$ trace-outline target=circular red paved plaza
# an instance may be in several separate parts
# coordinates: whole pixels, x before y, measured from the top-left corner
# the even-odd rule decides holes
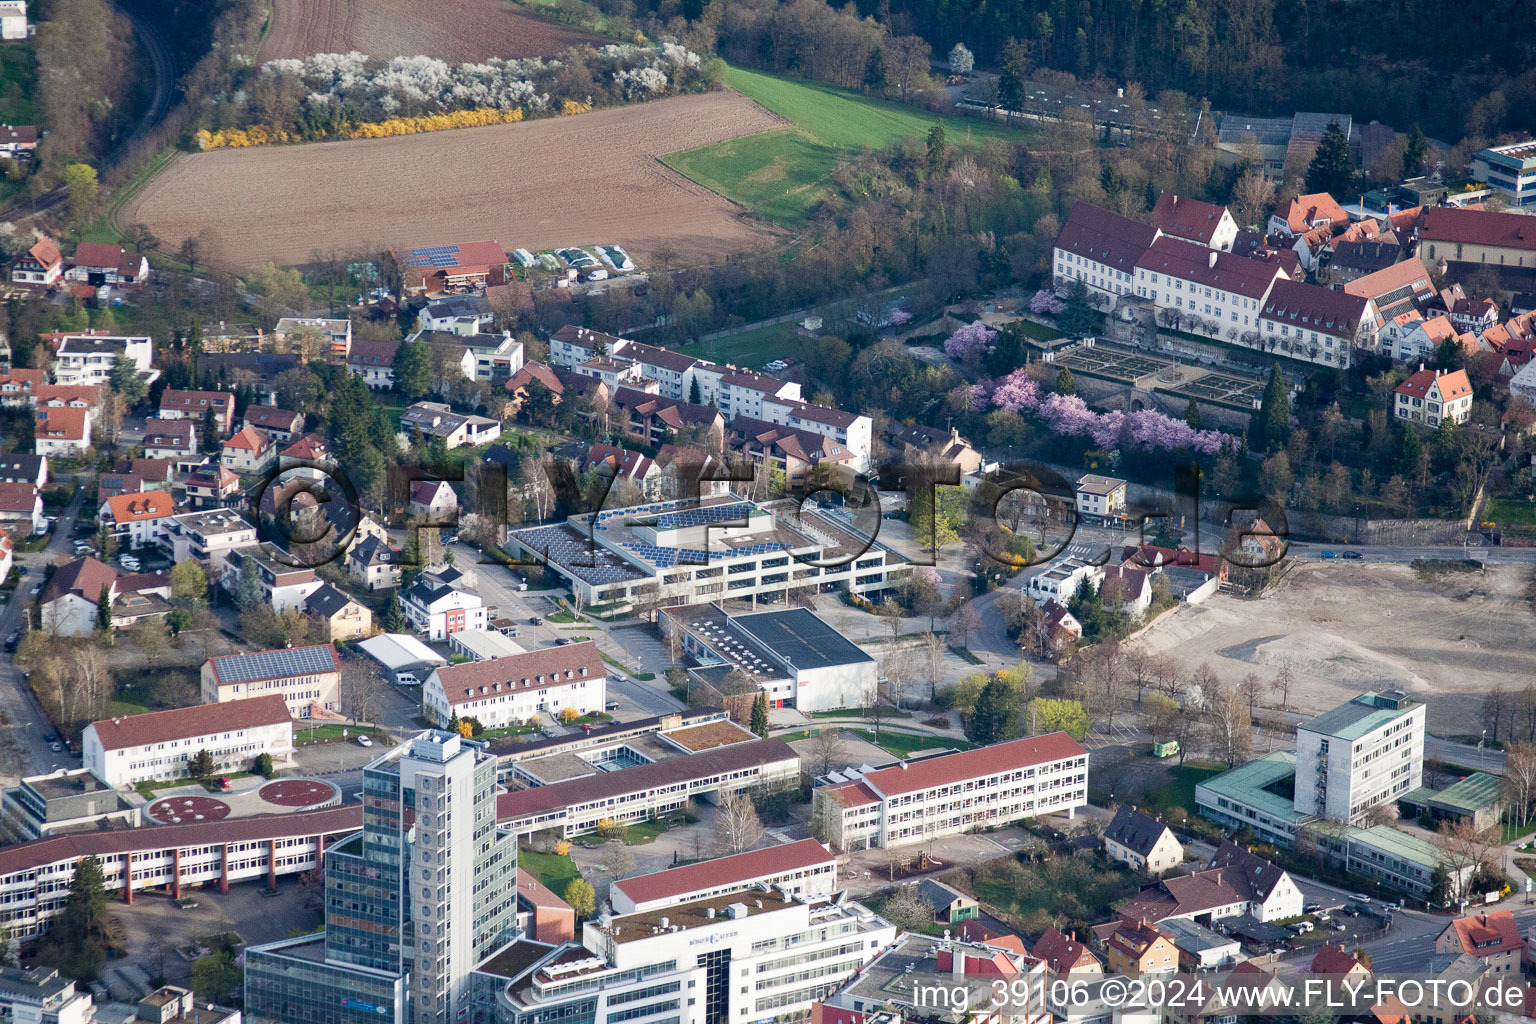
[[[157,800],[148,806],[145,813],[155,821],[164,824],[180,824],[223,819],[230,814],[230,806],[222,800],[209,796],[176,796]]]
[[[338,792],[333,785],[319,780],[296,778],[271,782],[258,789],[258,796],[269,803],[289,807],[306,807],[324,803],[334,798]]]

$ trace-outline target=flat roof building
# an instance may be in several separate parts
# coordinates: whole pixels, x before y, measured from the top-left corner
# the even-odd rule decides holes
[[[1384,692],[1367,692],[1298,726],[1294,806],[1298,812],[1352,824],[1359,823],[1374,805],[1399,798],[1422,785],[1426,706],[1397,689]]]
[[[812,821],[831,844],[842,850],[897,846],[1061,811],[1072,817],[1087,801],[1088,756],[1086,750],[1063,731],[917,761],[904,761],[883,769],[856,768],[830,774],[813,792]]]
[[[7,835],[27,840],[65,832],[114,827],[137,827],[141,821],[140,809],[123,798],[114,787],[87,768],[59,770],[49,774],[22,778],[17,786],[5,789],[0,798],[0,817]]]
[[[83,765],[112,786],[130,786],[145,780],[185,777],[194,758],[207,752],[217,770],[250,770],[253,761],[262,754],[270,755],[276,765],[286,765],[293,755],[293,721],[283,697],[273,694],[218,705],[207,704],[97,721],[86,726],[81,735]]]

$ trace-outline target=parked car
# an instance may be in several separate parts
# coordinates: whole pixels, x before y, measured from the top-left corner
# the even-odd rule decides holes
[[[56,753],[61,752],[64,750],[63,744],[56,740],[49,744],[50,750]]]
[[[220,790],[228,790],[232,788],[232,781],[226,777],[220,777],[217,781],[217,785]]]
[[[1337,553],[1331,550],[1324,549],[1321,553],[1321,557],[1324,559],[1334,559],[1338,557]]]
[[[560,646],[569,645],[573,643],[572,639],[568,637],[561,637],[556,639],[556,644]]]
[[[1308,914],[1315,914],[1321,910],[1321,904],[1314,902],[1305,904],[1304,912]]]
[[[1362,558],[1362,554],[1357,551],[1346,551],[1341,553],[1340,557],[1344,559],[1353,560],[1359,560]]]
[[[1371,901],[1371,897],[1367,895],[1359,893],[1352,893],[1349,897],[1350,899],[1363,904],[1369,904]]]
[[[536,626],[542,625],[544,621],[542,617],[536,615],[530,618],[530,624]]]
[[[605,703],[605,710],[610,712],[618,710],[619,706],[619,702],[615,700],[610,700]]]
[[[356,739],[357,745],[364,747],[371,747],[373,743],[372,739],[366,735],[359,735]]]
[[[13,652],[18,648],[20,631],[13,631],[7,638],[4,644],[4,650],[7,652]]]

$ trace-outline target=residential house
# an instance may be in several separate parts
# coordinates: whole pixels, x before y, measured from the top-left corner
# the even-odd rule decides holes
[[[31,483],[39,489],[48,482],[48,458],[44,455],[16,452],[0,453],[0,483]]]
[[[0,157],[23,163],[30,161],[35,155],[38,139],[37,126],[0,125]],[[15,31],[19,14],[21,24],[25,28],[26,0],[5,0],[0,5],[0,22],[4,23],[6,32]]]
[[[1396,359],[1412,362],[1431,358],[1442,344],[1451,340],[1469,357],[1482,349],[1475,335],[1459,333],[1445,314],[1427,316],[1416,312],[1400,314],[1382,332],[1382,351]]]
[[[289,460],[299,463],[325,463],[331,460],[331,443],[322,435],[312,432],[301,435],[279,452],[279,459],[285,467],[289,465]]]
[[[1243,959],[1242,944],[1238,937],[1221,934],[1192,921],[1181,919],[1170,919],[1157,924],[1157,930],[1172,941],[1178,952],[1178,970],[1185,972],[1206,971],[1235,964]]]
[[[1127,864],[1135,869],[1155,876],[1183,865],[1184,857],[1183,848],[1171,829],[1160,820],[1127,805],[1123,805],[1117,809],[1103,836],[1105,851],[1110,858]]]
[[[146,458],[175,460],[191,457],[198,451],[196,424],[190,420],[167,420],[152,418],[145,421],[143,447]]]
[[[1152,579],[1155,571],[1129,563],[1106,569],[1099,586],[1099,597],[1104,607],[1133,619],[1138,619],[1145,615],[1150,606],[1153,595]]]
[[[258,429],[265,433],[276,443],[286,445],[303,432],[305,419],[304,414],[268,405],[252,405],[247,407],[243,419],[243,426]]]
[[[0,529],[0,584],[4,583],[8,578],[13,565],[14,551],[14,543],[10,534]]]
[[[661,471],[658,490],[662,497],[698,499],[725,495],[729,492],[730,482],[724,461],[709,452],[690,447],[686,448],[666,443],[659,449],[655,460]]]
[[[366,385],[373,390],[387,390],[393,387],[393,364],[400,344],[398,340],[375,341],[371,340],[352,341],[346,361],[347,368],[354,374],[362,376]]]
[[[204,704],[225,703],[276,694],[284,700],[291,718],[325,717],[340,710],[340,662],[334,645],[323,644],[213,657],[205,662],[201,670],[201,693]]]
[[[25,968],[9,965],[0,968],[0,1014],[8,1021],[45,1024],[88,1024],[99,1017],[90,992],[52,967],[36,966]],[[18,0],[20,15],[10,13],[17,8],[0,8],[5,12],[0,22],[4,27],[5,39],[24,38],[26,34],[26,5],[24,0]],[[14,36],[14,24],[19,16],[22,36]]]
[[[287,766],[293,756],[293,720],[281,696],[271,695],[236,702],[232,705],[205,704],[102,720],[87,725],[81,734],[82,764],[111,786],[131,786],[144,780],[184,778],[188,773],[191,761],[205,751],[213,760],[215,771],[250,771],[256,758],[264,754],[271,756],[275,766]]]
[[[178,470],[178,458],[157,458],[137,457],[125,462],[120,461],[115,468],[120,472],[128,472],[144,480],[144,489],[170,489],[172,481]]]
[[[1047,598],[1040,606],[1040,610],[1044,617],[1044,625],[1052,654],[1075,646],[1082,638],[1083,627],[1065,606],[1052,598]]]
[[[316,338],[334,363],[345,363],[348,359],[352,343],[352,325],[350,319],[335,319],[300,317],[283,317],[277,321],[273,333],[304,358],[309,356],[304,343],[306,339]]]
[[[0,521],[13,531],[26,536],[42,532],[45,522],[40,489],[33,483],[8,483],[0,483]]]
[[[1288,873],[1270,861],[1228,840],[1223,841],[1212,858],[1210,869],[1219,873],[1218,877],[1244,895],[1252,906],[1250,913],[1261,921],[1281,920],[1301,915],[1304,908],[1304,894]]]
[[[1521,399],[1536,406],[1536,359],[1528,362],[1511,377],[1508,385],[1511,397]]]
[[[802,486],[819,465],[825,464],[833,469],[843,469],[849,477],[856,472],[857,458],[848,448],[830,437],[814,431],[780,425],[746,417],[738,417],[730,424],[730,446],[745,455],[754,464],[783,473],[786,487]]]
[[[719,409],[713,407],[674,400],[622,386],[612,393],[611,402],[621,412],[623,431],[626,436],[638,439],[642,445],[659,447],[685,429],[701,435],[704,446],[712,450],[724,448],[725,420]]]
[[[140,493],[122,494],[102,501],[98,511],[98,522],[101,529],[109,533],[119,548],[139,548],[153,545],[157,542],[161,521],[174,515],[176,511],[175,503],[170,494],[163,491],[148,491]]]
[[[418,314],[417,326],[420,331],[449,333],[461,336],[474,336],[492,325],[494,317],[490,302],[483,295],[464,294],[445,296],[427,304]]]
[[[190,560],[199,561],[213,580],[221,579],[231,554],[244,549],[254,549],[257,544],[257,530],[237,512],[226,507],[183,513],[161,522],[157,540],[162,552],[174,563]]]
[[[931,909],[934,922],[945,924],[955,924],[978,917],[980,913],[979,905],[976,899],[944,883],[931,879],[921,879],[916,884],[916,896],[925,905]]]
[[[1239,227],[1226,207],[1182,197],[1166,192],[1160,195],[1151,215],[1151,224],[1165,235],[1213,249],[1232,251]]]
[[[516,340],[508,330],[498,334],[492,333],[479,333],[458,339],[473,362],[473,369],[465,375],[472,379],[496,384],[508,380],[520,370],[524,363],[524,352],[522,343]]]
[[[277,449],[272,439],[263,431],[248,425],[243,427],[222,443],[220,461],[222,466],[240,475],[252,475],[264,473],[277,462]]]
[[[1170,936],[1164,934],[1156,926],[1144,921],[1128,922],[1123,920],[1105,942],[1108,969],[1113,973],[1131,976],[1174,974],[1179,968],[1179,952]]]
[[[1486,964],[1489,972],[1496,975],[1519,972],[1525,943],[1510,910],[1506,908],[1499,908],[1461,917],[1450,922],[1437,938],[1435,948],[1436,954],[1466,954]]]
[[[595,643],[589,641],[560,646],[552,646],[509,656],[437,667],[425,681],[422,696],[422,713],[443,729],[456,718],[474,717],[486,728],[503,728],[571,710],[586,715],[602,713],[606,700],[606,668]]]
[[[164,421],[191,420],[201,424],[211,409],[219,437],[226,437],[234,430],[235,396],[228,392],[174,389],[168,388],[162,392],[159,405],[159,419]]]
[[[1319,270],[1320,282],[1336,288],[1387,269],[1402,261],[1402,246],[1393,234],[1375,238],[1342,240],[1335,243],[1326,266]],[[1420,264],[1419,272],[1424,273]]]
[[[1470,414],[1473,399],[1472,388],[1465,370],[1445,371],[1423,368],[1422,363],[1420,368],[1394,390],[1393,416],[1397,419],[1437,427],[1443,419],[1463,424]]]
[[[92,417],[88,410],[77,408],[65,407],[61,408],[42,408],[37,411],[34,427],[34,449],[38,454],[55,457],[75,457],[83,455],[92,445]]]
[[[1304,902],[1301,890],[1284,870],[1228,841],[1221,845],[1209,869],[1188,875],[1162,878],[1116,910],[1122,920],[1156,924],[1171,918],[1186,918],[1209,926],[1223,919],[1248,913],[1263,923],[1301,915]]]
[[[97,385],[64,385],[42,384],[33,389],[29,401],[35,410],[60,409],[74,409],[90,412],[94,417],[100,408],[104,389]]]
[[[1345,978],[1354,978],[1367,977],[1372,973],[1360,960],[1341,946],[1329,943],[1324,945],[1313,958],[1310,965],[1310,974]]]
[[[1095,976],[1104,974],[1103,964],[1090,950],[1073,935],[1069,935],[1052,926],[1047,928],[1030,947],[1030,955],[1043,961],[1052,980],[1083,976]]]
[[[661,470],[653,460],[643,454],[612,445],[593,444],[578,465],[583,474],[598,474],[609,478],[616,485],[622,482],[632,485],[648,500],[659,497],[659,488],[662,476]]]
[[[1303,235],[1319,227],[1342,227],[1348,225],[1349,220],[1347,212],[1326,192],[1296,196],[1280,205],[1271,216],[1267,225],[1267,233],[1293,237]]]
[[[113,367],[121,360],[131,363],[140,375],[152,375],[153,340],[146,336],[116,336],[88,333],[64,335],[60,337],[52,367],[54,382],[60,385],[108,385]]]
[[[489,619],[489,611],[478,594],[464,587],[464,575],[453,569],[429,569],[420,573],[417,578],[401,595],[402,611],[415,631],[433,641],[445,641],[452,633],[465,629],[485,629]]]
[[[550,392],[553,405],[558,405],[563,397],[565,387],[556,371],[547,364],[539,362],[528,362],[505,382],[504,387],[509,396],[508,415],[513,416],[521,415],[531,386],[536,381]]]
[[[374,630],[372,611],[329,583],[325,583],[306,598],[303,607],[304,613],[323,626],[324,635],[333,642],[363,638],[372,634]]]
[[[1411,257],[1367,274],[1356,275],[1343,282],[1339,287],[1348,294],[1371,300],[1382,319],[1390,322],[1402,314],[1423,311],[1436,295],[1433,285],[1421,261]]]
[[[346,564],[349,574],[371,590],[398,587],[401,581],[401,569],[399,556],[390,549],[386,541],[374,536],[367,536],[353,544],[347,551]]]
[[[415,431],[430,437],[441,438],[449,449],[467,446],[475,446],[495,440],[501,432],[501,422],[484,416],[455,413],[447,403],[431,402],[418,402],[407,408],[401,417],[401,429],[409,433]]]
[[[962,476],[978,471],[985,460],[969,441],[961,437],[957,428],[951,427],[945,430],[919,425],[913,425],[901,431],[896,437],[909,463],[921,458],[933,461],[940,465],[957,467]]]
[[[185,501],[192,509],[212,509],[228,507],[240,494],[241,488],[239,477],[235,472],[220,464],[209,462],[198,467],[187,474],[183,481]]]
[[[107,286],[130,287],[142,284],[149,279],[150,265],[143,253],[128,253],[121,245],[83,242],[78,247],[65,275],[66,279],[96,287]]]
[[[1093,474],[1088,474],[1080,478],[1076,486],[1076,501],[1077,513],[1081,517],[1099,521],[1119,518],[1126,508],[1126,480]]]
[[[312,568],[293,566],[268,556],[259,545],[227,552],[223,584],[226,590],[230,590],[243,566],[248,561],[254,564],[264,602],[276,612],[301,609],[307,597],[323,585]]]
[[[442,480],[415,480],[410,482],[408,513],[412,518],[434,523],[456,522],[459,508],[458,499],[451,485]]]
[[[1064,605],[1071,601],[1085,580],[1092,587],[1096,589],[1104,577],[1104,567],[1075,558],[1068,557],[1056,561],[1044,568],[1029,579],[1024,588],[1025,595],[1039,604],[1051,599]]]
[[[48,374],[46,370],[13,367],[0,374],[0,406],[7,408],[18,408],[29,407],[34,404],[34,395],[40,389],[48,387]]]
[[[27,251],[12,260],[10,278],[13,284],[47,288],[59,282],[64,272],[64,260],[57,246],[51,239],[44,237],[38,239]],[[36,128],[30,129],[32,148],[36,148]],[[26,129],[11,129],[8,131],[26,131]]]
[[[1057,294],[1065,297],[1072,281],[1081,281],[1106,307],[1123,295],[1136,294],[1134,274],[1137,262],[1160,235],[1159,229],[1078,200],[1073,206],[1054,243],[1052,264],[1054,286]]]
[[[42,628],[52,636],[90,636],[96,628],[99,601],[104,587],[110,598],[117,580],[117,573],[112,567],[88,555],[58,567],[45,585],[39,600]]]

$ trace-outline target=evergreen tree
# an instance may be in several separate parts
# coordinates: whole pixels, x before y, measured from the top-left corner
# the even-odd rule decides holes
[[[111,599],[111,588],[109,584],[103,584],[99,592],[96,616],[96,628],[103,632],[111,631],[112,626]]]
[[[119,356],[114,362],[108,378],[109,387],[123,398],[125,407],[131,409],[144,401],[148,392],[147,385],[132,361]]]
[[[977,698],[974,710],[966,722],[966,736],[973,742],[983,745],[988,745],[1014,738],[1018,735],[1018,713],[1017,690],[1002,679],[993,677],[982,689]]]
[[[394,389],[409,401],[417,401],[430,393],[432,380],[429,354],[425,342],[403,342],[397,350],[393,366]]]
[[[265,602],[259,571],[253,558],[242,558],[236,577],[233,594],[234,603],[240,611],[248,611],[256,608]]]
[[[273,777],[275,773],[274,763],[271,754],[265,752],[260,754],[253,760],[252,771],[257,774],[267,778]]]
[[[692,378],[689,396],[689,403],[696,405],[702,405],[702,398],[700,386],[697,376]]]
[[[866,65],[863,83],[866,92],[877,94],[883,92],[886,86],[885,56],[881,47],[876,47],[870,52]]]
[[[211,454],[219,451],[220,447],[219,427],[213,408],[209,407],[203,415],[200,431],[200,443],[203,452]]]
[[[1318,145],[1313,158],[1306,171],[1305,184],[1308,193],[1327,193],[1337,198],[1347,198],[1352,191],[1355,174],[1348,139],[1338,122],[1330,123]]]
[[[215,770],[215,762],[210,752],[205,749],[200,749],[187,764],[188,775],[193,779],[204,780],[212,776]]]
[[[391,633],[402,633],[406,631],[406,625],[397,591],[391,595],[383,615],[382,626],[385,631]]]
[[[1085,336],[1093,330],[1094,323],[1093,308],[1089,300],[1090,296],[1086,284],[1080,279],[1074,279],[1070,284],[1063,311],[1057,316],[1057,326],[1063,333],[1074,336]]]
[[[1198,403],[1191,397],[1187,402],[1184,417],[1187,424],[1192,428],[1198,430],[1203,429],[1202,422],[1202,417]]]
[[[1289,438],[1289,394],[1278,363],[1274,363],[1263,395],[1261,411],[1251,419],[1250,436],[1250,448],[1261,453],[1285,447]]]
[[[76,980],[87,981],[95,978],[107,954],[108,898],[100,865],[93,856],[88,855],[78,860],[63,910],[52,922],[40,948],[40,959]]]
[[[947,169],[948,159],[948,149],[942,124],[935,124],[928,132],[926,138],[926,149],[928,165],[928,172],[931,179],[941,178]]]
[[[766,693],[760,692],[754,701],[751,713],[750,729],[760,737],[767,737],[769,730],[769,711]]]
[[[1075,381],[1069,367],[1062,366],[1057,376],[1055,387],[1056,392],[1062,395],[1075,395]]]
[[[1403,155],[1402,174],[1404,178],[1410,178],[1422,174],[1424,165],[1429,155],[1429,149],[1426,137],[1419,125],[1415,124]]]

